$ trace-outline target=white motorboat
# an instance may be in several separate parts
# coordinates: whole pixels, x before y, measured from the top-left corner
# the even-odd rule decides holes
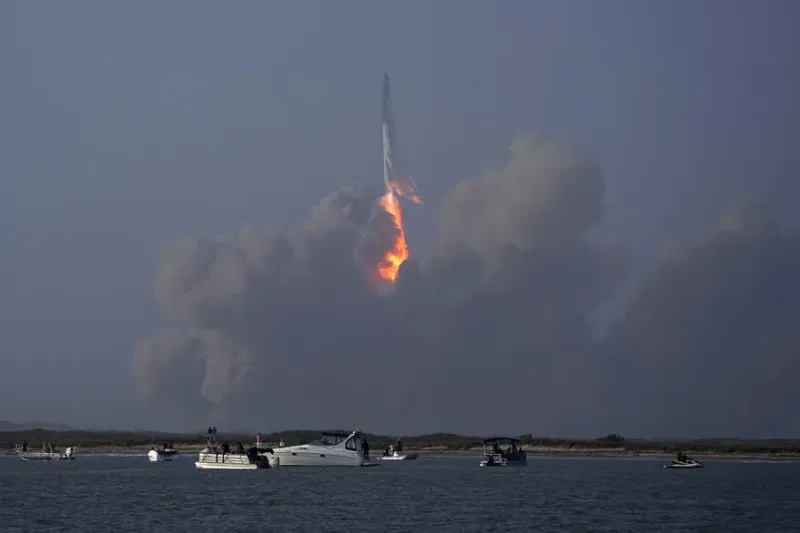
[[[384,454],[380,459],[385,460],[399,461],[403,460],[414,460],[418,458],[419,454],[417,453],[404,453],[404,451],[401,439],[397,439],[396,443],[387,447],[384,452]]]
[[[378,466],[378,463],[370,462],[367,454],[366,458],[362,448],[364,440],[359,430],[349,434],[345,433],[327,432],[323,433],[319,439],[310,443],[286,447],[279,447],[274,449],[274,455],[281,467],[286,466]]]
[[[199,454],[198,461],[194,462],[197,469],[245,470],[255,470],[278,466],[278,461],[271,461],[267,458],[266,453],[271,453],[272,449],[266,448],[251,447],[248,451],[240,450],[233,453],[216,446],[213,446],[204,448]]]
[[[405,454],[407,453],[398,452],[397,450],[393,450],[389,455],[385,455],[380,459],[385,460],[397,461],[408,460],[414,460],[419,457],[419,453],[411,453]]]
[[[17,445],[15,449],[20,458],[27,461],[42,461],[65,460],[75,460],[76,448],[75,446],[65,448],[64,452],[60,452],[51,446],[43,446],[42,451],[28,451],[26,443],[23,446]]]
[[[527,455],[521,447],[518,439],[507,437],[493,437],[484,440],[484,448],[483,459],[480,463],[480,467],[511,466],[527,466]],[[501,447],[504,443],[509,445],[505,450]]]

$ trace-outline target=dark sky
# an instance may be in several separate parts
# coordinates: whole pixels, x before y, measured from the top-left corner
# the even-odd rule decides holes
[[[455,1],[139,2],[127,4],[87,1],[63,3],[5,2],[0,5],[0,362],[0,420],[60,422],[89,427],[196,428],[211,424],[264,430],[328,426],[406,433],[437,431],[561,434],[800,436],[800,331],[793,322],[800,313],[798,194],[800,95],[800,8],[792,1]],[[391,296],[377,295],[364,284],[365,272],[385,234],[369,213],[382,184],[380,94],[383,72],[391,74],[399,161],[418,183],[425,205],[404,205],[411,255]]]

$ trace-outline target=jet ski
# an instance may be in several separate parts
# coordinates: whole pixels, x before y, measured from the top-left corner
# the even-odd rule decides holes
[[[671,464],[663,465],[663,468],[701,468],[704,466],[700,462],[690,459],[679,461],[674,459]]]

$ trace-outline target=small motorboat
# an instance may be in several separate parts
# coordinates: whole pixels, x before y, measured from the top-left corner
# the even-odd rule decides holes
[[[74,460],[76,453],[76,446],[66,447],[64,452],[57,451],[55,447],[50,444],[43,444],[42,451],[28,451],[27,441],[22,445],[17,445],[14,450],[22,460],[29,461],[42,461],[65,460]]]
[[[663,465],[663,468],[703,468],[703,464],[699,462],[692,459],[687,459],[679,461],[674,459],[671,464]]]
[[[403,445],[402,439],[398,438],[394,444],[388,446],[384,449],[384,453],[381,459],[384,460],[400,461],[405,460],[414,460],[418,458],[419,454],[417,453],[405,453]]]
[[[404,460],[414,460],[419,457],[419,453],[405,453],[394,450],[388,455],[381,456],[381,460],[401,461]]]
[[[163,442],[161,445],[152,447],[147,455],[150,462],[160,462],[171,461],[174,456],[178,453],[174,447],[172,442]]]

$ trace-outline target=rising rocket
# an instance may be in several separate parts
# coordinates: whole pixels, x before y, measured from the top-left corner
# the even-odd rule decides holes
[[[382,102],[383,106],[382,116],[383,122],[382,126],[383,144],[384,178],[387,188],[390,188],[390,181],[394,174],[393,165],[394,123],[392,112],[390,81],[388,74],[385,73],[383,83],[383,98]]]
[[[383,82],[382,116],[383,122],[382,134],[383,138],[384,179],[387,190],[392,191],[401,196],[404,196],[419,204],[419,199],[415,182],[412,177],[399,177],[396,173],[394,166],[395,144],[395,128],[392,110],[390,80],[386,73]]]

